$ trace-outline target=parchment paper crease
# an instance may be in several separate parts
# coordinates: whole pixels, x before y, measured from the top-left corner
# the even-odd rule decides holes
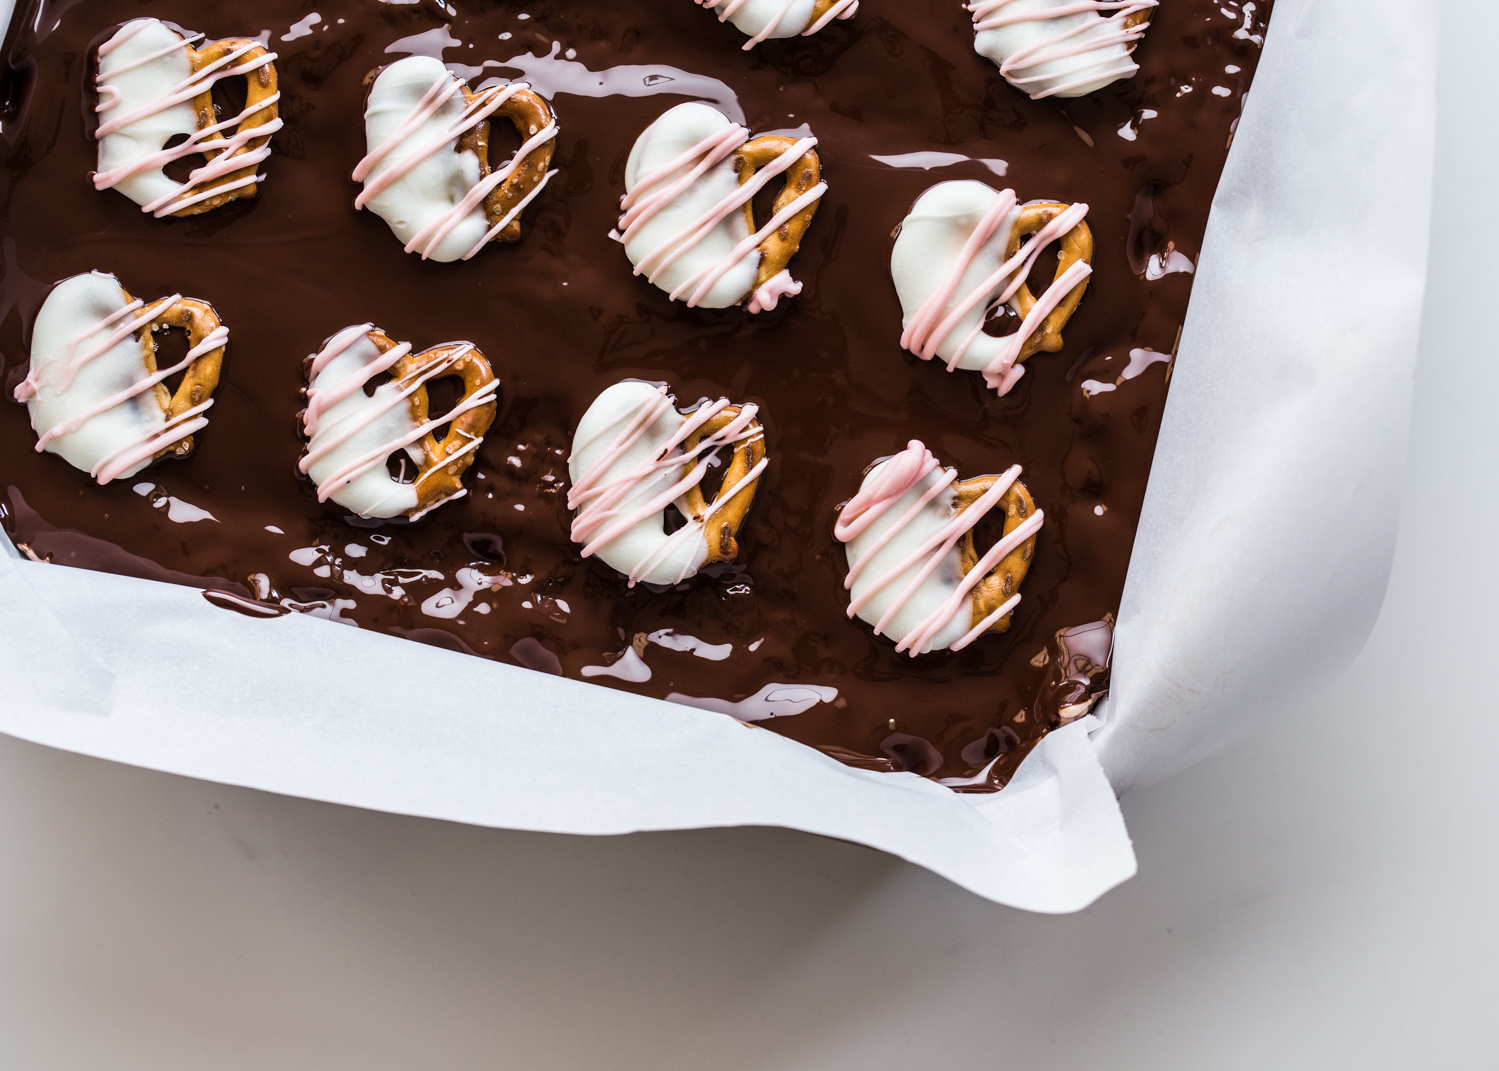
[[[747,824],[784,826],[861,842],[906,858],[998,902],[1036,911],[1076,911],[1134,873],[1134,856],[1113,793],[1165,777],[1255,727],[1257,717],[1333,678],[1361,647],[1381,602],[1392,553],[1424,278],[1434,146],[1435,6],[1382,0],[1280,0],[1209,223],[1118,625],[1113,696],[1097,715],[1046,737],[1002,794],[958,795],[913,775],[863,773],[728,716],[658,702],[297,615],[263,622],[213,608],[193,589],[39,564],[0,551],[0,731],[53,746],[180,774],[364,807],[511,828],[588,834]]]

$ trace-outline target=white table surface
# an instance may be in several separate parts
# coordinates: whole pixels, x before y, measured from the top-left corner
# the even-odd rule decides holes
[[[863,848],[779,830],[724,830],[587,839],[487,830],[347,809],[118,766],[0,737],[0,1067],[13,1071],[575,1068],[712,1071],[963,1066],[1045,1068],[1491,1068],[1499,1065],[1499,834],[1499,732],[1491,678],[1499,632],[1496,319],[1499,129],[1490,83],[1499,6],[1491,0],[1440,0],[1445,21],[1433,257],[1405,507],[1389,597],[1368,647],[1338,686],[1274,717],[1260,736],[1123,802],[1141,874],[1081,915],[1043,918],[992,905],[916,868]]]

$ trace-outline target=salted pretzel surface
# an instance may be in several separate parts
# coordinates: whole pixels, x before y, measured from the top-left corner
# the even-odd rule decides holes
[[[412,513],[418,514],[463,491],[461,476],[474,463],[476,451],[467,447],[483,438],[497,415],[497,401],[491,401],[459,413],[440,440],[430,431],[415,441],[422,454],[415,482],[417,503]],[[419,379],[424,371],[456,355],[456,360],[436,378],[459,377],[463,385],[463,393],[453,408],[461,411],[465,403],[488,388],[495,380],[490,364],[478,349],[467,343],[448,343],[403,356],[390,369],[391,378],[398,381]],[[412,420],[419,427],[430,422],[430,401],[426,383],[420,383],[408,398]],[[378,329],[373,329],[366,335],[383,355],[400,344]]]
[[[483,205],[487,223],[492,227],[514,214],[492,239],[513,244],[521,239],[521,224],[517,208],[545,180],[555,147],[555,140],[546,140],[536,147],[519,161],[511,174],[484,198]],[[548,101],[526,87],[507,97],[495,113],[510,120],[523,143],[556,121]],[[481,180],[494,171],[488,159],[492,119],[485,117],[459,137],[456,151],[472,151],[478,159]],[[474,108],[482,102],[487,94],[471,92],[466,82],[459,81],[467,108]]]
[[[1056,352],[1063,347],[1062,330],[1077,308],[1089,283],[1086,277],[1072,288],[1047,315],[1042,323],[1023,343],[1016,362],[1021,362],[1038,352]],[[1072,206],[1056,202],[1034,202],[1021,207],[1006,244],[1005,255],[1007,259],[1015,255],[1026,238],[1035,234]],[[1074,227],[1061,236],[1058,263],[1052,286],[1076,263],[1091,264],[1094,246],[1090,228],[1080,220]],[[1038,302],[1026,283],[1022,281],[1012,300],[1022,322]]]
[[[1036,536],[1031,535],[1002,558],[974,588],[972,594],[972,623],[976,627],[1014,595],[1028,572],[1033,558]],[[1027,488],[1017,478],[1002,497],[1000,502],[1005,514],[1001,535],[1009,535],[1035,512],[1035,504]],[[999,477],[991,475],[956,482],[954,508],[959,515],[974,504],[998,481]],[[971,529],[961,537],[959,544],[961,568],[966,574],[980,562]],[[1003,615],[989,625],[986,631],[1001,632],[1008,630],[1013,615],[1013,611]]]
[[[711,502],[706,500],[699,484],[693,484],[679,501],[679,507],[689,520],[701,520],[713,509],[711,520],[705,525],[704,534],[708,547],[708,557],[704,564],[731,561],[738,557],[739,549],[735,538],[752,504],[759,478],[750,474],[765,457],[765,441],[759,421],[752,419],[747,426],[754,433],[737,443],[716,495]],[[742,408],[736,405],[724,409],[687,437],[684,443],[684,451],[690,455],[704,438],[720,432],[740,415]],[[718,498],[743,481],[743,486],[722,507],[717,507]]]
[[[814,200],[786,220],[758,245],[761,256],[755,283],[757,290],[788,267],[816,213],[820,200]],[[750,181],[760,169],[772,163],[797,145],[797,139],[780,135],[761,135],[748,141],[733,153],[733,167],[741,186]],[[821,182],[820,161],[815,148],[808,148],[786,169],[783,185],[773,204],[773,214],[780,213]],[[758,229],[754,216],[752,203],[747,201],[741,209],[750,234],[755,234]]]
[[[190,348],[196,348],[222,324],[215,312],[207,303],[190,298],[177,298],[139,331],[143,361],[149,376],[159,372],[154,331],[174,327],[185,329]],[[154,395],[170,423],[209,399],[218,384],[226,346],[221,345],[203,353],[191,362],[175,392],[169,391],[164,382],[154,386]],[[195,444],[193,435],[189,434],[155,453],[153,459],[159,459],[169,454],[182,458],[191,453]],[[127,303],[135,300],[128,291],[124,291]]]
[[[275,63],[263,62],[244,75],[247,87],[246,103],[233,133],[273,126],[278,127],[278,78]],[[248,181],[236,186],[237,182],[254,178],[258,166],[258,160],[194,188],[198,194],[212,189],[223,191],[169,214],[180,217],[187,217],[210,211],[238,199],[255,197],[259,189],[259,182]],[[243,48],[248,49],[233,61],[235,66],[244,66],[273,54],[253,39],[227,39],[214,42],[202,51],[187,45],[190,63],[196,75]],[[255,136],[237,148],[225,149],[229,139],[219,130],[199,143],[204,156],[211,162],[228,151],[230,159],[255,153],[270,141],[270,132]],[[220,121],[217,108],[212,99],[211,82],[192,101],[199,131],[206,130]]]

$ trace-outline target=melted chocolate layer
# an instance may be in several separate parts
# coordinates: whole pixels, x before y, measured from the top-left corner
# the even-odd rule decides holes
[[[195,454],[102,489],[53,454],[37,454],[24,407],[0,402],[0,514],[11,537],[50,561],[180,582],[652,696],[717,700],[747,718],[800,709],[759,723],[859,766],[963,777],[998,759],[974,789],[998,787],[1055,719],[1038,690],[1076,704],[1081,686],[1046,681],[1059,631],[1102,619],[1118,606],[1166,392],[1167,363],[1120,381],[1132,349],[1173,350],[1193,279],[1181,271],[1151,280],[1148,259],[1172,249],[1194,260],[1270,5],[1166,0],[1138,51],[1139,75],[1079,101],[1029,101],[973,51],[969,15],[956,0],[863,0],[857,18],[743,53],[744,36],[686,0],[464,3],[456,16],[434,4],[318,3],[323,19],[307,34],[288,33],[312,8],[303,0],[208,8],[191,0],[33,0],[15,19],[5,47],[0,375],[11,388],[25,371],[31,323],[51,284],[79,272],[106,270],[145,299],[180,291],[212,303],[232,333],[222,385]],[[682,99],[707,99],[757,132],[811,128],[830,187],[791,270],[806,288],[768,315],[686,309],[637,277],[612,239],[626,156],[643,127]],[[742,558],[665,592],[636,588],[569,542],[565,489],[571,429],[599,390],[625,377],[669,381],[680,404],[721,396],[761,405],[772,460],[740,538]],[[1015,464],[1047,518],[1011,629],[964,649],[910,659],[845,615],[844,556],[832,533],[837,505],[854,494],[866,466],[918,437],[967,478]],[[1034,356],[1016,390],[998,399],[975,373],[949,373],[900,350],[901,312],[888,271],[893,231],[924,188],[947,178],[977,178],[1030,198],[1086,202],[1097,248],[1091,285],[1058,353]],[[493,245],[468,264],[426,264],[405,253],[379,217],[354,210],[350,172],[364,153],[362,109],[367,74],[407,52],[439,53],[469,81],[524,77],[553,101],[561,127],[554,164],[562,171],[527,213],[520,245]],[[321,505],[296,471],[303,360],[337,329],[369,320],[420,350],[455,338],[477,343],[504,384],[499,416],[465,481],[471,493],[412,526],[371,525]],[[259,197],[189,220],[154,220],[117,192],[93,190],[93,49],[123,20],[149,14],[218,37],[262,35],[279,54],[283,120]]]

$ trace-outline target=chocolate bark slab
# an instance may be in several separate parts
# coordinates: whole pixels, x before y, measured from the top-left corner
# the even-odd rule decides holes
[[[171,578],[643,694],[717,700],[748,716],[778,709],[752,700],[778,684],[831,700],[759,724],[863,766],[965,776],[998,757],[981,788],[1000,785],[1046,729],[1057,632],[1103,619],[1117,608],[1167,386],[1165,361],[1120,382],[1133,350],[1172,351],[1190,292],[1190,273],[1157,274],[1175,252],[1193,262],[1269,8],[1174,0],[1157,9],[1133,78],[1076,101],[1028,101],[973,51],[968,15],[958,4],[864,1],[857,18],[743,53],[743,36],[689,3],[504,4],[450,14],[433,5],[348,5],[289,41],[302,5],[270,1],[247,13],[165,2],[139,7],[85,0],[21,10],[6,42],[0,353],[7,384],[24,375],[31,320],[52,283],[81,271],[113,271],[133,293],[192,293],[212,303],[232,333],[217,404],[192,456],[103,489],[36,444],[23,406],[0,403],[0,500],[10,538],[58,563]],[[635,276],[613,239],[625,160],[636,135],[668,106],[705,98],[757,132],[812,130],[830,187],[791,270],[806,288],[766,315],[684,308]],[[759,405],[772,459],[739,540],[743,556],[666,592],[635,587],[569,542],[565,465],[572,428],[598,391],[626,376],[668,382],[680,402],[723,396]],[[1019,465],[1047,519],[1011,630],[963,650],[910,659],[845,615],[844,558],[831,529],[869,461],[898,451],[917,437],[966,477]],[[946,178],[976,178],[1032,198],[1086,202],[1097,248],[1092,281],[1060,353],[1036,355],[1013,393],[997,399],[976,374],[948,373],[899,349],[901,313],[888,272],[892,231],[924,188]],[[381,219],[355,210],[349,173],[365,152],[362,109],[367,74],[409,51],[437,51],[473,85],[490,76],[526,77],[557,109],[559,174],[526,214],[523,241],[455,265],[426,264],[403,252]],[[421,349],[456,338],[477,343],[503,382],[501,410],[466,481],[471,493],[411,527],[352,523],[295,477],[304,361],[335,330],[368,320]],[[144,13],[217,37],[269,35],[280,73],[282,118],[259,197],[188,220],[154,220],[114,192],[93,190],[93,49],[124,20]],[[494,585],[473,593],[461,569]]]

